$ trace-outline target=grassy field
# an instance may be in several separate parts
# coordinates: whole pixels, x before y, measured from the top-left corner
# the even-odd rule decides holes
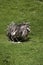
[[[0,65],[43,65],[43,0],[38,1],[40,0],[0,0]],[[7,37],[6,36],[6,29],[8,24],[12,22],[12,21],[16,22],[16,23],[24,21],[29,21],[31,25],[31,27],[30,40],[23,42],[20,44],[13,44],[12,42],[8,41]]]

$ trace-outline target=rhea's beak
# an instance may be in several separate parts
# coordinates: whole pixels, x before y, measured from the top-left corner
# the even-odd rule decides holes
[[[30,33],[30,28],[28,28],[27,29]]]

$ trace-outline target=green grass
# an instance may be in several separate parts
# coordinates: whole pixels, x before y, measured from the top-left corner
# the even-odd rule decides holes
[[[42,1],[36,0],[0,0],[0,65],[43,65],[43,0]],[[31,27],[30,40],[23,42],[20,44],[13,44],[12,42],[8,41],[8,38],[6,36],[6,29],[8,24],[12,22],[12,21],[16,22],[16,23],[24,21],[29,21],[31,25]]]

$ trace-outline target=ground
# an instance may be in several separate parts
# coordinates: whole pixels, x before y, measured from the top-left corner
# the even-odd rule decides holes
[[[0,0],[0,65],[43,65],[43,0],[42,1],[40,0]],[[27,41],[23,42],[19,44],[15,44],[10,41],[8,41],[8,38],[6,36],[6,29],[8,24],[12,22],[12,21],[16,22],[16,23],[24,21],[26,21],[30,22],[31,27],[29,28],[31,28],[31,32],[29,36],[30,36],[30,39]]]

